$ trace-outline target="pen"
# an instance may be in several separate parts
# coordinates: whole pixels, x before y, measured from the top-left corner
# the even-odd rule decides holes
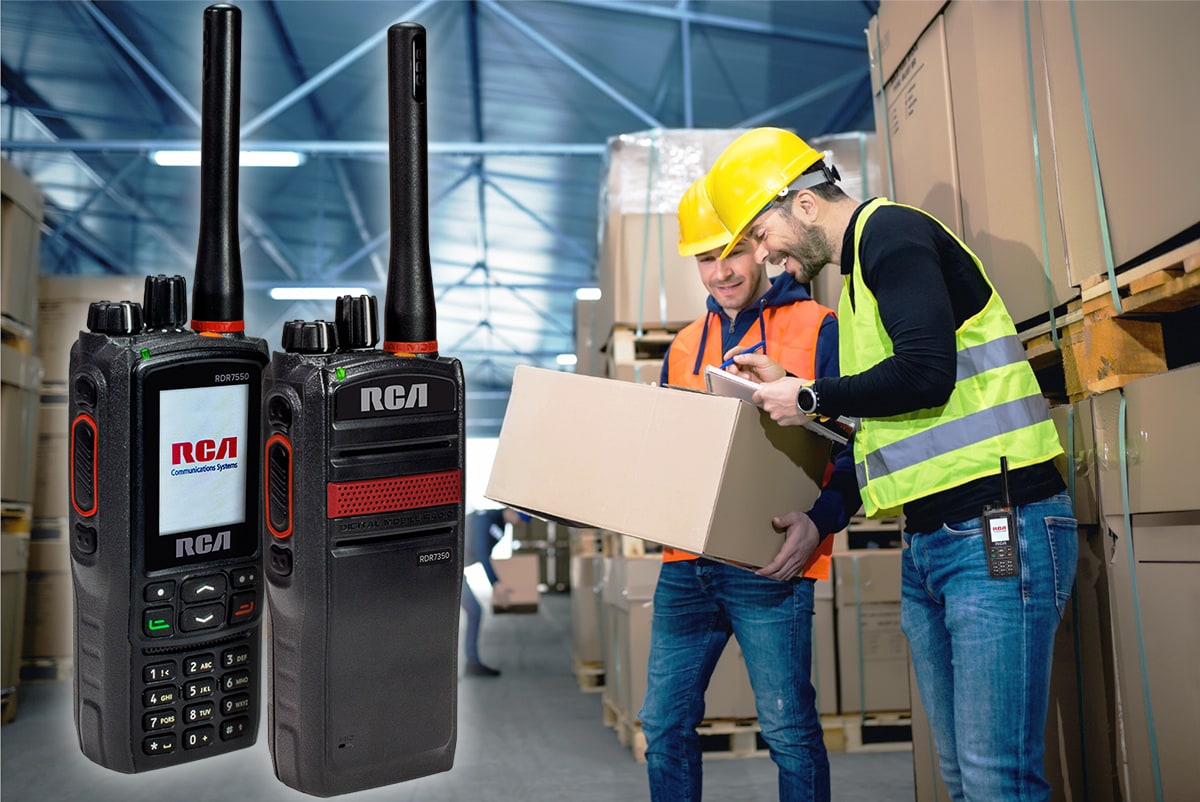
[[[749,347],[723,362],[718,367],[723,370],[734,364],[734,360],[737,355],[751,353],[758,350],[762,350],[765,354],[765,340],[760,340],[760,341]]]

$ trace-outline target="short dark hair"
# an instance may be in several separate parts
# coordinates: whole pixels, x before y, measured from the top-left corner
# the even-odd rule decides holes
[[[812,187],[811,191],[823,200],[830,202],[835,202],[848,198],[845,192],[837,184],[830,182],[826,182]],[[824,160],[820,159],[802,174],[807,174],[826,170],[826,166]]]

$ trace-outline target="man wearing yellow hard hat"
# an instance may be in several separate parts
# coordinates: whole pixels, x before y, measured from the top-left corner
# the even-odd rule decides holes
[[[1042,770],[1053,636],[1071,592],[1077,555],[1076,524],[1064,484],[1052,461],[1063,449],[1008,312],[976,255],[946,226],[922,210],[878,198],[862,203],[845,195],[837,185],[837,172],[801,138],[782,129],[760,128],[740,136],[714,161],[705,184],[717,214],[733,235],[729,248],[748,239],[758,260],[783,263],[801,280],[808,280],[828,264],[841,271],[844,283],[838,309],[841,377],[805,381],[759,354],[736,357],[737,368],[767,383],[755,395],[776,421],[797,424],[807,415],[847,415],[860,419],[852,449],[865,512],[873,517],[904,511],[906,548],[902,560],[902,626],[910,644],[919,689],[936,741],[942,775],[953,800],[1045,800],[1051,792]]]
[[[789,802],[829,802],[829,766],[810,675],[815,581],[829,579],[831,533],[840,530],[860,505],[849,450],[842,447],[820,497],[809,512],[774,510],[776,530],[787,533],[780,554],[756,573],[669,548],[664,550],[664,560],[655,592],[646,698],[639,714],[647,743],[646,756],[652,802],[688,802],[701,799],[702,752],[696,728],[704,717],[704,697],[711,675],[731,635],[738,638],[754,693],[762,735],[778,768],[780,799]],[[664,360],[661,384],[705,389],[705,366],[720,365],[724,351],[762,350],[797,376],[812,378],[837,374],[837,326],[832,310],[820,305],[786,271],[771,279],[748,241],[728,247],[732,239],[711,208],[702,178],[691,184],[678,205],[680,255],[695,257],[700,279],[709,292],[706,314],[682,329],[673,341]]]

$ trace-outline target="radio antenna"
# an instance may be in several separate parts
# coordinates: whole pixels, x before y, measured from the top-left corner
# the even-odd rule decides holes
[[[240,250],[237,233],[240,103],[241,16],[240,9],[228,4],[216,4],[204,11],[200,189],[200,229],[194,280],[191,328],[198,332],[227,333],[244,331],[244,305]]]
[[[392,25],[388,31],[389,168],[391,241],[384,315],[384,350],[397,354],[436,358],[438,354],[435,301],[429,252],[428,212],[428,161],[426,83],[426,30],[418,23],[405,22]]]

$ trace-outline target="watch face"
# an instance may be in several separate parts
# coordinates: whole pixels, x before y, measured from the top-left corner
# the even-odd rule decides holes
[[[811,414],[815,413],[817,404],[817,398],[815,393],[810,386],[805,386],[798,391],[797,404],[800,410],[806,414]]]

